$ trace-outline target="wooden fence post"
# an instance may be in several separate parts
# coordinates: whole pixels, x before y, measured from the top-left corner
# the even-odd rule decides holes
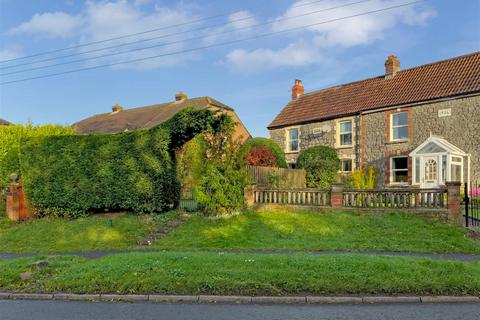
[[[449,214],[449,221],[456,225],[463,226],[463,217],[461,205],[461,199],[460,190],[461,182],[446,182],[447,190],[447,207]]]
[[[333,185],[332,183],[331,194],[331,206],[334,208],[339,208],[343,206],[343,195],[344,185],[340,183],[334,183]]]

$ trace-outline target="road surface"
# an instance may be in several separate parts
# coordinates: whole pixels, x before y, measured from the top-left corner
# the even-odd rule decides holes
[[[164,320],[284,320],[314,320],[319,319],[354,320],[423,320],[427,319],[442,320],[480,320],[480,304],[383,304],[361,305],[247,305],[201,304],[168,304],[134,303],[83,302],[10,300],[0,300],[0,320],[42,319],[55,320],[59,319],[78,320],[112,319],[119,320],[153,319]]]

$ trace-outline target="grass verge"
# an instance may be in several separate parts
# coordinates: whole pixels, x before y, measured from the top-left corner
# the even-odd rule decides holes
[[[149,215],[140,216],[132,215],[125,215],[109,217],[101,216],[92,216],[71,220],[59,218],[43,218],[20,223],[9,222],[5,217],[0,217],[0,252],[23,253],[51,253],[60,252],[64,253],[109,250],[124,250],[137,248],[137,242],[153,230],[156,225],[166,223],[175,216],[175,212],[157,216]],[[112,223],[109,223],[110,218]]]
[[[31,264],[36,260],[32,258],[7,261],[0,261],[0,291],[11,290],[29,292],[113,293],[203,294],[280,295],[316,294],[320,295],[370,294],[476,295],[480,294],[480,262],[468,262],[433,260],[424,258],[346,255],[330,255],[320,256],[300,254],[290,255],[221,254],[211,253],[185,253],[166,252],[141,254],[135,253],[109,256],[91,261],[75,257],[46,258],[49,266],[39,269]],[[23,282],[19,276],[19,272],[33,271],[33,278]]]
[[[417,216],[393,213],[389,214],[357,214],[342,212],[320,214],[312,212],[252,212],[224,219],[213,220],[199,216],[193,218],[153,245],[157,249],[180,250],[250,250],[254,249],[275,250],[380,250],[393,251],[445,253],[449,252],[480,253],[480,242],[469,238],[464,229]]]

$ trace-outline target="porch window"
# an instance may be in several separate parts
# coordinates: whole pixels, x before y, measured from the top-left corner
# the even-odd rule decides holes
[[[395,158],[391,158],[391,182],[394,183],[408,183],[408,157],[393,157]]]
[[[420,182],[420,159],[421,158],[417,157],[415,159],[415,178],[414,180],[416,184],[419,184]]]
[[[344,172],[352,172],[352,159],[343,159],[341,162],[341,171]]]
[[[299,151],[299,130],[298,128],[294,128],[289,130],[288,131],[288,142],[287,140],[288,146],[288,151],[291,152],[295,152]]]
[[[445,183],[446,179],[447,162],[447,157],[446,155],[442,155],[442,173],[441,179],[442,183]]]
[[[404,140],[408,139],[408,112],[400,112],[396,113],[391,114],[391,140],[393,141]]]
[[[450,169],[451,169],[450,174],[450,181],[457,182],[462,182],[463,184],[462,164],[462,160],[464,160],[460,157],[451,156],[451,160]]]
[[[351,146],[352,144],[352,122],[353,121],[349,120],[347,121],[343,121],[339,123],[340,139],[340,146]]]

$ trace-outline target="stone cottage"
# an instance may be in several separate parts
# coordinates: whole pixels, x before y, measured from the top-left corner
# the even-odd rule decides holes
[[[326,145],[336,149],[341,160],[340,172],[350,172],[368,164],[373,164],[379,168],[379,186],[414,186],[424,188],[436,188],[444,185],[446,181],[467,181],[480,178],[480,51],[470,54],[403,70],[400,69],[400,61],[394,56],[389,56],[385,62],[385,75],[306,93],[301,80],[296,80],[292,90],[292,99],[268,126],[271,139],[278,143],[285,153],[289,163],[294,166],[300,151],[316,145]]]

